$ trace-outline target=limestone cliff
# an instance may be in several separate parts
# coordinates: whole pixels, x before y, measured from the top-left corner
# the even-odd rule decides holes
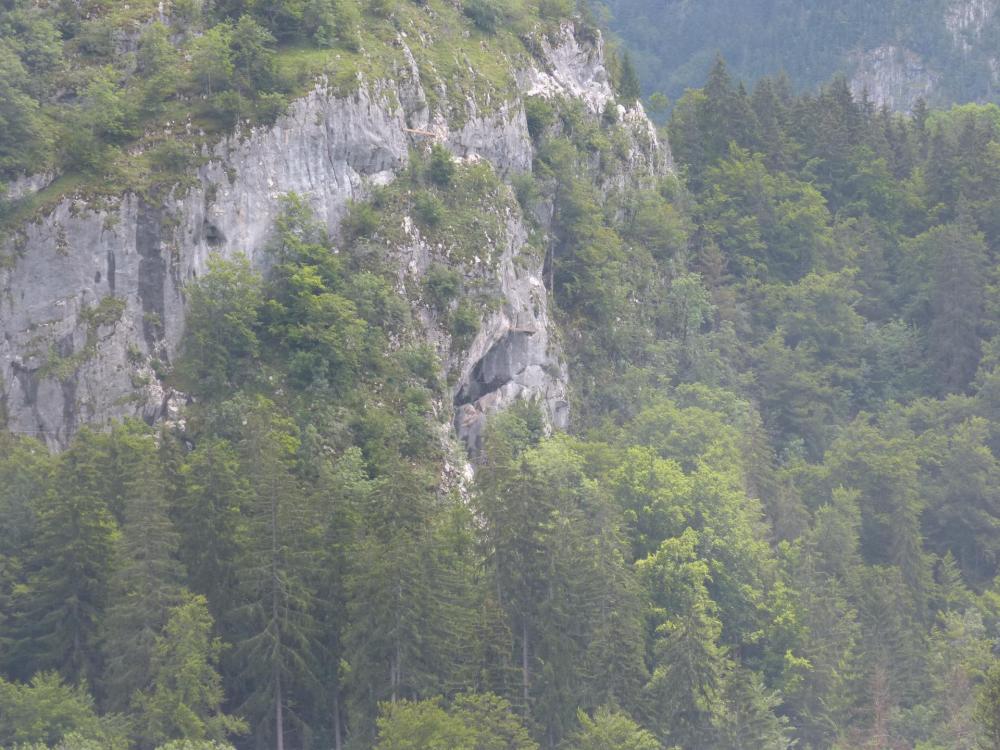
[[[932,97],[940,77],[926,65],[920,56],[910,50],[892,45],[886,45],[855,56],[856,71],[851,81],[851,89],[857,97],[865,94],[879,105],[883,104],[895,111],[909,111],[918,98],[928,99]]]
[[[872,100],[898,111],[909,111],[919,97],[932,102],[963,101],[970,98],[993,100],[1000,80],[1000,63],[993,44],[998,4],[995,0],[952,0],[946,4],[942,16],[935,20],[943,32],[940,49],[919,51],[900,43],[889,43],[855,52],[849,62],[853,69],[850,85],[856,94],[866,91]]]
[[[321,81],[271,126],[234,134],[213,146],[192,184],[155,205],[131,193],[99,206],[71,196],[17,231],[0,245],[0,411],[12,431],[37,435],[55,447],[62,446],[83,423],[100,423],[130,415],[153,421],[172,408],[173,395],[162,380],[176,354],[184,329],[185,285],[206,269],[209,255],[243,252],[260,265],[282,194],[302,194],[335,234],[351,200],[362,198],[375,186],[388,183],[408,164],[410,150],[436,138],[460,158],[487,160],[501,177],[531,170],[533,152],[523,106],[524,95],[581,99],[590,115],[598,118],[613,99],[600,36],[583,41],[569,23],[559,33],[536,44],[533,62],[514,73],[520,93],[487,109],[468,96],[461,118],[440,110],[441,91],[429,92],[411,55],[392,80],[364,81],[353,94],[338,94]],[[548,310],[540,257],[523,252],[528,233],[523,218],[514,211],[505,217],[498,262],[488,270],[503,301],[496,310],[485,314],[475,339],[463,352],[450,352],[450,342],[434,336],[433,321],[424,313],[416,315],[459,376],[453,390],[458,434],[469,442],[476,440],[484,415],[526,395],[540,397],[553,426],[566,425],[566,369]],[[631,134],[630,170],[649,175],[669,168],[669,156],[640,108],[618,110],[622,124]],[[416,235],[400,252],[400,283],[427,270],[427,257]],[[16,189],[25,193],[45,185],[45,177],[20,182]]]

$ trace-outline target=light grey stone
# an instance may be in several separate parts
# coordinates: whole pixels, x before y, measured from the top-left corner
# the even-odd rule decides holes
[[[388,183],[407,165],[410,148],[426,145],[426,137],[413,130],[432,132],[460,158],[488,160],[503,177],[531,170],[533,152],[520,96],[483,112],[470,100],[461,125],[454,128],[432,113],[411,54],[408,66],[392,82],[372,82],[348,97],[331,94],[322,81],[271,126],[240,131],[214,145],[192,186],[154,207],[129,193],[109,205],[89,205],[71,197],[0,243],[0,410],[13,432],[37,435],[54,448],[63,447],[79,427],[134,416],[151,421],[176,413],[176,397],[155,376],[175,358],[185,328],[185,285],[205,272],[210,255],[245,254],[260,267],[282,196],[294,192],[304,197],[334,234],[352,199],[363,198],[376,185]],[[522,397],[539,399],[553,428],[563,428],[568,421],[567,370],[548,309],[540,258],[525,253],[527,229],[521,216],[507,216],[503,250],[489,273],[503,303],[483,320],[481,329],[466,352],[452,352],[448,339],[426,310],[417,310],[429,338],[460,377],[453,393],[456,432],[470,446],[475,448],[485,417]],[[600,37],[584,43],[567,24],[553,40],[544,40],[537,66],[516,73],[524,94],[579,97],[596,117],[613,98]],[[635,137],[628,169],[653,177],[669,168],[669,151],[657,140],[655,131],[638,105],[622,115]],[[400,279],[427,271],[430,255],[417,236],[411,246],[398,249]],[[85,313],[110,294],[125,302],[119,322],[93,331]],[[12,188],[23,194],[46,185],[51,175],[22,180]]]

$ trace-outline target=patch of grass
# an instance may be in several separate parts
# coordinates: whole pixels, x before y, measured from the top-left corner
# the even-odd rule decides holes
[[[24,197],[17,201],[11,202],[0,221],[0,229],[7,230],[25,223],[36,217],[47,213],[66,197],[75,193],[88,182],[88,177],[80,174],[70,174],[59,177],[44,189]]]
[[[179,93],[164,100],[135,126],[133,139],[120,142],[78,173],[67,173],[44,191],[6,208],[0,218],[0,227],[11,228],[43,214],[62,199],[73,194],[100,208],[102,198],[114,199],[129,191],[157,195],[181,184],[199,162],[182,159],[184,153],[196,154],[232,131],[237,121],[247,121],[252,125],[268,125],[286,111],[289,102],[307,93],[323,78],[331,94],[348,96],[363,86],[395,82],[409,70],[404,44],[413,55],[433,112],[444,114],[454,128],[463,125],[471,104],[480,115],[487,115],[516,95],[515,70],[531,63],[531,41],[558,27],[551,3],[540,11],[536,0],[502,4],[503,23],[483,31],[451,0],[428,0],[424,2],[384,1],[374,7],[356,0],[339,0],[338,7],[346,29],[320,46],[301,42],[276,47],[275,69],[280,91],[217,100],[193,94],[189,87],[190,63],[181,55],[174,67]],[[124,4],[108,4],[94,25],[95,33],[106,28],[133,34],[158,15],[159,2],[140,0]],[[65,84],[70,90],[80,90],[104,62],[99,51],[79,55],[67,72]],[[57,130],[70,108],[59,102],[44,105],[46,123]],[[138,101],[147,82],[124,75],[123,96]],[[390,107],[399,106],[390,94]]]

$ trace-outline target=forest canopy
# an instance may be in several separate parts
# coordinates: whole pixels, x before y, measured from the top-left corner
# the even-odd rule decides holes
[[[974,104],[902,115],[853,95],[844,79],[799,95],[781,77],[743,86],[718,59],[704,85],[677,100],[667,128],[677,170],[643,186],[615,179],[631,158],[616,105],[591,118],[576,100],[527,97],[524,115],[535,156],[530,174],[500,175],[486,162],[458,161],[442,145],[414,150],[398,178],[354,203],[333,235],[300,195],[285,195],[262,262],[216,255],[186,289],[187,332],[164,378],[189,399],[179,418],[81,429],[61,454],[28,437],[0,434],[0,748],[28,750],[290,748],[529,750],[1000,748],[1000,349],[996,270],[1000,245],[1000,108]],[[350,0],[327,2],[173,4],[178,26],[147,25],[129,55],[119,55],[114,14],[128,7],[16,4],[0,11],[0,171],[53,169],[100,184],[155,117],[194,96],[198,118],[273,118],[300,84],[281,62],[305,49],[352,50],[362,10]],[[568,432],[552,432],[540,404],[526,399],[492,418],[470,455],[449,436],[456,378],[416,330],[414,309],[434,319],[456,348],[467,347],[496,299],[467,270],[482,250],[476,232],[495,232],[497,207],[529,228],[525,251],[544,254],[552,308],[569,362],[573,416]],[[561,17],[558,3],[527,9],[478,0],[446,11],[481,51],[517,19]],[[419,288],[400,291],[391,253],[405,216],[440,247]],[[173,187],[196,151],[166,139],[149,167]],[[363,8],[374,26],[423,7],[377,2]],[[636,74],[623,57],[615,70],[620,100],[635,102]]]

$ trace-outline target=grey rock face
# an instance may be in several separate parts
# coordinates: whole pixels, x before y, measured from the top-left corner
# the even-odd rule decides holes
[[[335,98],[319,89],[295,103],[272,128],[236,135],[218,144],[198,175],[197,186],[160,207],[148,206],[133,195],[124,195],[115,207],[94,210],[69,198],[42,220],[24,227],[20,235],[7,242],[3,254],[14,259],[0,270],[0,393],[10,430],[38,435],[54,446],[63,446],[81,422],[104,422],[126,416],[159,417],[167,398],[154,373],[173,358],[184,329],[184,285],[205,270],[210,253],[230,256],[240,251],[259,262],[283,195],[293,191],[305,195],[330,228],[335,230],[351,198],[362,195],[370,185],[387,181],[406,164],[408,145],[401,109],[390,107],[387,95],[364,89],[348,98]],[[125,303],[122,318],[88,346],[87,312],[111,295]]]
[[[932,101],[940,98],[944,67],[938,59],[937,67],[915,51],[895,44],[885,44],[855,54],[851,61],[855,70],[850,80],[852,91],[857,95],[866,90],[873,101],[879,105],[885,104],[891,109],[904,112],[911,111],[918,98]],[[952,0],[944,6],[940,22],[951,39],[953,64],[983,56],[991,72],[990,86],[995,87],[1000,81],[1000,59],[988,45],[989,35],[983,32],[994,22],[1000,3],[996,0]]]
[[[451,128],[429,110],[415,65],[392,83],[373,83],[346,97],[333,96],[322,84],[292,106],[272,127],[237,133],[214,146],[193,186],[157,207],[125,194],[112,206],[95,207],[71,198],[0,244],[0,411],[12,431],[37,435],[58,449],[84,423],[100,424],[129,415],[155,421],[171,408],[171,397],[157,377],[176,354],[184,330],[186,284],[204,272],[211,254],[230,256],[243,251],[259,266],[283,195],[294,191],[305,198],[334,233],[352,199],[364,197],[373,186],[386,183],[407,165],[409,149],[424,140],[408,131],[432,129],[458,157],[488,159],[501,176],[531,170],[532,149],[521,101],[517,98],[483,113],[471,101],[461,127]],[[522,257],[527,233],[520,217],[510,217],[494,281],[504,303],[487,317],[466,353],[447,355],[461,375],[455,390],[456,426],[461,437],[474,446],[485,415],[525,396],[539,397],[554,427],[566,426],[566,372],[548,314],[540,260]],[[546,42],[537,67],[517,75],[525,92],[547,96],[579,96],[596,115],[612,97],[600,41],[581,43],[567,24],[555,42]],[[640,109],[629,114],[635,130],[647,134],[636,141],[635,163],[645,169],[661,170],[670,158]],[[41,179],[16,186],[31,191]],[[403,254],[401,273],[411,273]]]
[[[884,104],[894,111],[909,111],[920,97],[928,98],[934,93],[940,77],[927,67],[919,55],[907,49],[891,45],[886,45],[869,51],[856,57],[857,70],[851,80],[851,90],[857,97],[867,91],[868,97],[879,105]]]
[[[583,42],[578,38],[572,25],[564,24],[554,40],[541,39],[541,66],[520,71],[517,77],[519,85],[526,94],[548,97],[563,96],[581,100],[592,114],[599,116],[614,97],[609,74],[605,65],[603,41],[599,34],[590,42]]]
[[[520,216],[510,216],[507,221],[504,251],[500,256],[497,276],[504,303],[501,309],[488,315],[482,323],[475,339],[458,364],[461,373],[454,397],[456,434],[473,452],[479,448],[486,417],[521,398],[535,398],[540,402],[551,427],[564,430],[569,420],[569,403],[567,397],[568,371],[555,338],[555,328],[549,316],[547,292],[542,281],[543,259],[526,251],[527,234]]]
[[[955,46],[966,53],[978,44],[983,30],[997,9],[997,0],[953,0],[945,9],[944,19],[945,27],[951,35]]]
[[[502,104],[496,113],[481,116],[471,100],[468,105],[471,116],[461,128],[454,132],[446,131],[443,138],[452,152],[461,157],[483,158],[491,162],[499,174],[505,176],[531,171],[532,149],[524,111],[520,101]]]
[[[5,195],[3,195],[4,200],[14,201],[35,193],[47,187],[52,181],[54,177],[51,173],[46,172],[32,175],[26,175],[12,181],[6,187]]]

